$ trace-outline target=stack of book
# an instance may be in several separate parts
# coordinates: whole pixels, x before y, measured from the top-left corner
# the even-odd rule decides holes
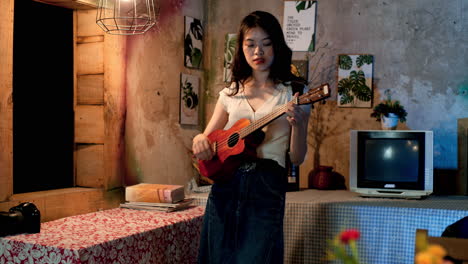
[[[125,198],[126,202],[120,205],[121,208],[155,211],[161,211],[170,212],[187,208],[191,205],[193,199],[185,199],[184,187],[181,185],[153,184],[142,183],[135,185],[126,187],[125,192]]]

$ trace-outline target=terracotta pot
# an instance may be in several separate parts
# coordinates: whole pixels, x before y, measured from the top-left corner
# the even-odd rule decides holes
[[[319,166],[319,167],[313,170],[309,173],[309,188],[319,189],[323,190],[327,189],[331,189],[333,184],[333,167],[329,166]]]

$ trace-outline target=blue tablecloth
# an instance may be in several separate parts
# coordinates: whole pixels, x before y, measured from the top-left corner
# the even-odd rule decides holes
[[[414,263],[414,246],[416,229],[428,229],[430,236],[439,236],[448,225],[468,215],[468,197],[464,196],[440,197],[431,196],[422,200],[363,198],[352,192],[346,191],[334,191],[304,190],[303,191],[287,193],[287,198],[284,227],[285,239],[285,263],[327,263],[325,254],[329,241],[343,230],[351,228],[357,229],[362,233],[358,243],[360,258],[362,263],[373,264],[399,264]],[[196,204],[205,206],[207,194],[194,194]]]

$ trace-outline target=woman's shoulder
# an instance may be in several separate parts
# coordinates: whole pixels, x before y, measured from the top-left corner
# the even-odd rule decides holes
[[[232,83],[226,86],[222,89],[221,89],[219,93],[227,96],[231,96],[235,94],[236,94],[236,90],[240,90],[236,88],[236,84],[237,83],[233,82]]]

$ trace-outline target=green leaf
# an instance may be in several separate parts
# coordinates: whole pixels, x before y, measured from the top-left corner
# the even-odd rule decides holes
[[[296,1],[296,9],[298,13],[302,10],[306,10],[310,8],[311,6],[312,8],[312,2],[314,1]]]
[[[338,83],[338,93],[341,95],[349,94],[351,90],[352,86],[352,83],[349,78],[343,78],[345,79],[341,79]]]
[[[352,60],[350,56],[346,55],[340,55],[339,58],[339,68],[343,70],[350,70],[352,66]]]
[[[359,55],[356,61],[356,63],[358,67],[362,67],[362,65],[367,64],[371,64],[373,61],[373,56],[371,55]]]
[[[311,41],[308,48],[308,52],[313,52],[315,49],[315,32],[312,36]]]
[[[225,39],[226,43],[225,48],[225,63],[232,63],[235,51],[237,40],[237,39],[235,36],[231,37],[227,34]]]
[[[203,28],[199,19],[194,19],[193,22],[190,23],[190,31],[195,38],[195,39],[200,40],[202,40],[203,36]]]
[[[296,9],[298,13],[302,10],[306,10],[305,9],[306,2],[304,1],[296,1]]]
[[[191,62],[193,67],[198,68],[200,67],[201,60],[202,58],[202,54],[199,48],[193,48],[191,56]]]
[[[185,65],[187,65],[187,61],[188,62],[192,63],[192,55],[191,57],[193,47],[192,42],[192,40],[190,34],[187,34],[184,41],[184,49],[185,61]]]
[[[371,89],[367,86],[364,72],[361,70],[357,71],[359,72],[353,71],[350,73],[350,77],[353,84],[352,87],[352,92],[356,97],[358,100],[367,102],[371,100]]]
[[[363,71],[351,71],[349,77],[341,79],[338,83],[338,93],[341,97],[340,100],[340,104],[347,104],[352,103],[355,99],[366,102],[371,100],[372,96],[371,90],[366,84],[365,75]]]
[[[343,105],[351,103],[354,101],[354,96],[353,96],[350,94],[346,94],[342,96],[341,96],[340,100],[340,104]]]
[[[389,113],[393,113],[397,115],[402,123],[406,121],[407,112],[406,111],[399,101],[384,100],[373,108],[373,111],[370,116],[376,118],[377,121],[380,121],[381,117],[384,116],[388,116]]]

